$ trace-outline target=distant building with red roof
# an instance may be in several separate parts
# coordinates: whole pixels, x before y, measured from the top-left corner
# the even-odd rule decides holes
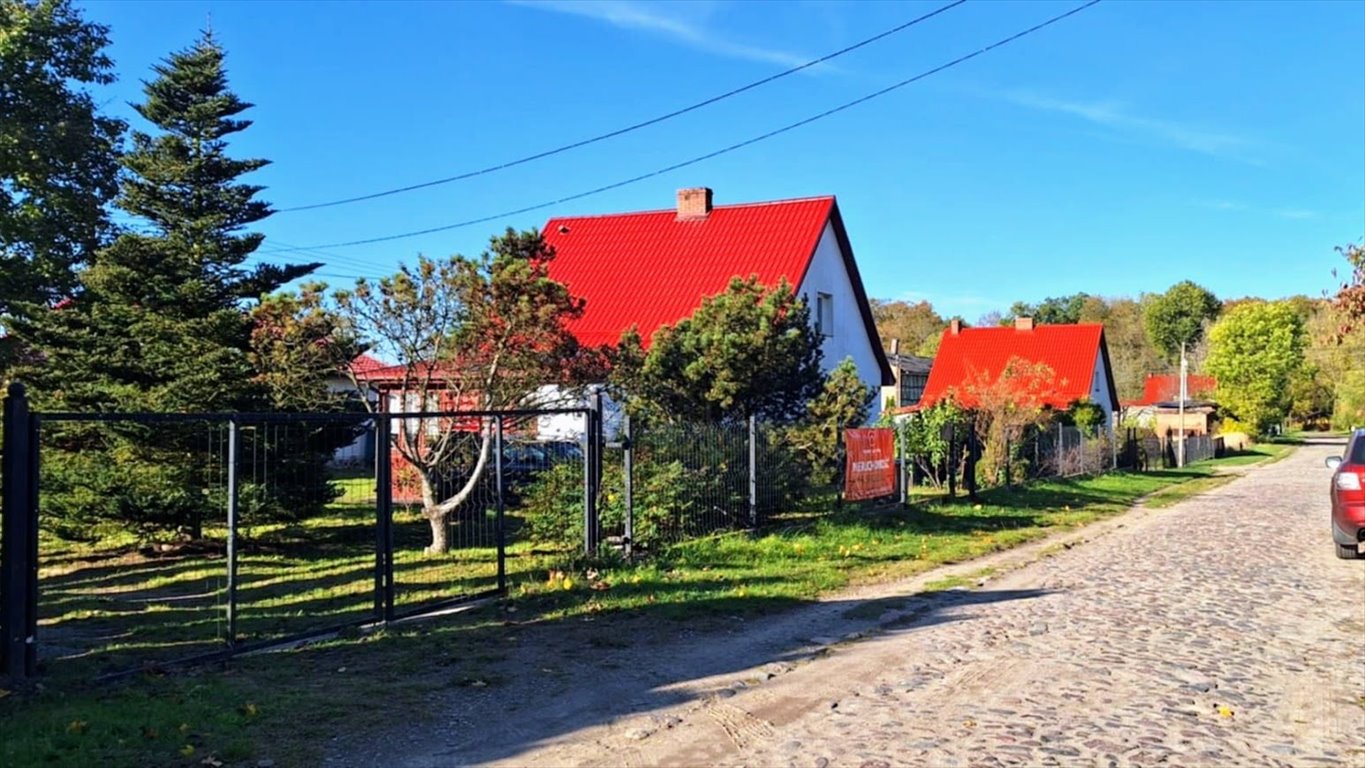
[[[1141,400],[1132,405],[1150,406],[1162,403],[1178,403],[1180,399],[1180,383],[1178,374],[1149,374],[1144,383],[1144,390]],[[1186,400],[1206,400],[1211,399],[1218,383],[1214,376],[1190,374],[1187,377],[1187,387]]]
[[[1053,377],[1040,394],[1041,404],[1063,410],[1076,401],[1087,400],[1098,405],[1109,415],[1119,406],[1103,326],[1099,324],[1035,325],[1031,318],[1018,318],[1013,326],[999,327],[964,328],[956,321],[945,330],[920,402],[921,406],[928,406],[945,399],[953,400],[968,408],[974,406],[971,391],[976,382],[998,380],[1011,360],[1047,365]]]
[[[881,346],[837,202],[833,196],[744,204],[713,206],[710,188],[680,189],[674,209],[608,215],[556,217],[546,223],[543,237],[556,252],[549,274],[586,302],[585,313],[568,327],[584,345],[617,344],[623,331],[635,326],[647,345],[658,328],[689,317],[705,297],[723,292],[732,278],[756,275],[763,285],[774,286],[784,277],[807,302],[813,319],[824,338],[822,349],[826,370],[851,357],[865,383],[874,388],[893,383],[891,370]]]

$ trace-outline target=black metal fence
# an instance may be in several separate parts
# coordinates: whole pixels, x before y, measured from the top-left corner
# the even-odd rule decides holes
[[[749,421],[718,423],[666,423],[643,426],[626,418],[618,440],[605,444],[599,506],[602,540],[628,553],[652,550],[688,539],[720,532],[759,528],[775,514],[792,511],[817,500],[832,508],[839,499],[842,481],[840,448],[836,445],[817,448],[804,444],[802,434],[795,428]],[[566,519],[577,519],[572,511]]]
[[[96,676],[115,675],[153,665],[200,661],[420,614],[505,590],[509,549],[526,537],[519,509],[535,479],[555,466],[567,467],[591,516],[597,511],[586,445],[593,441],[539,439],[541,418],[577,419],[582,436],[599,421],[583,409],[493,412],[273,414],[131,414],[29,413],[20,387],[5,400],[3,549],[0,553],[0,675],[33,676],[41,665]],[[404,453],[440,439],[453,446],[423,479]],[[374,461],[365,464],[337,459],[372,444]]]

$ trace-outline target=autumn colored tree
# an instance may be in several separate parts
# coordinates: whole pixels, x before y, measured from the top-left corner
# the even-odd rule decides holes
[[[870,302],[874,319],[883,348],[890,352],[893,338],[898,340],[901,354],[914,354],[928,339],[939,335],[945,322],[928,301],[910,302],[872,299]]]
[[[1365,243],[1358,243],[1336,248],[1338,252],[1345,258],[1350,267],[1349,275],[1342,282],[1333,303],[1341,316],[1341,324],[1337,331],[1338,336],[1343,336],[1355,328],[1365,324]]]
[[[491,239],[489,248],[477,260],[457,255],[441,262],[420,257],[415,268],[404,266],[394,275],[374,282],[360,280],[354,289],[336,293],[337,307],[356,337],[364,338],[398,363],[392,391],[404,397],[394,405],[398,411],[493,410],[525,407],[541,386],[556,384],[571,386],[603,374],[593,350],[582,349],[565,325],[582,314],[584,302],[548,275],[554,253],[537,231],[509,231]],[[432,530],[428,554],[447,553],[454,514],[470,500],[490,464],[494,433],[491,419],[434,417],[392,420],[392,447],[414,469],[421,489],[422,511]],[[359,387],[365,382],[352,370]]]
[[[1016,357],[1010,359],[999,374],[994,376],[983,370],[968,379],[949,396],[962,409],[969,412],[970,423],[982,452],[978,472],[988,478],[994,479],[1002,475],[1009,464],[1013,447],[1020,446],[1026,429],[1042,424],[1046,418],[1046,404],[1057,392],[1056,375],[1052,368],[1043,363],[1033,362]]]

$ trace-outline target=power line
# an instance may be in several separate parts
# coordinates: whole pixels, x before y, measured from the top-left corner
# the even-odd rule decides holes
[[[358,196],[280,209],[278,213],[303,211],[354,203],[451,183],[515,167],[623,135],[694,111],[834,59],[916,25],[967,2],[967,0],[955,0],[949,4],[876,35],[834,52],[784,71],[662,115],[596,136],[495,165],[439,179]]]
[[[1098,4],[1102,0],[1090,0],[1085,4],[953,60],[877,91],[799,121],[709,153],[634,177],[557,199],[491,215],[430,228],[391,235],[313,246],[312,248],[342,248],[390,241],[446,231],[489,222],[559,205],[646,180],[720,156],[780,135],[859,105],[958,65],[1045,28]]]

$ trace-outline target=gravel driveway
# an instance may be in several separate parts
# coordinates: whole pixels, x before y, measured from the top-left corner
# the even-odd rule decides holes
[[[672,638],[671,645],[623,650],[607,667],[586,659],[565,694],[533,701],[527,712],[501,709],[534,693],[519,687],[451,707],[480,717],[454,716],[448,729],[425,729],[427,738],[389,741],[374,755],[334,754],[337,762],[424,766],[472,763],[518,765],[979,766],[1014,765],[1365,765],[1365,561],[1335,560],[1328,531],[1325,457],[1341,448],[1319,443],[1303,447],[1281,462],[1255,468],[1228,485],[1164,510],[1139,510],[1069,536],[986,560],[1007,572],[977,586],[921,598],[850,635],[811,638],[811,632],[846,630],[849,603],[915,593],[923,579],[838,597],[823,614],[817,607],[721,638]],[[981,561],[956,568],[969,574]]]

